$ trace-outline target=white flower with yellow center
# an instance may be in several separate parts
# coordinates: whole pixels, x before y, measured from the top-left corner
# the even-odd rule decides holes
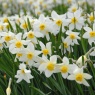
[[[24,47],[24,45],[26,45],[31,41],[29,40],[22,40],[22,33],[18,33],[13,40],[10,41],[9,51],[13,54],[15,54],[22,50]]]
[[[78,10],[78,6],[77,3],[73,3],[75,4],[72,4],[68,10],[68,11],[73,12],[74,12]]]
[[[72,30],[75,28],[79,30],[81,30],[81,29],[84,24],[84,19],[81,15],[81,10],[78,10],[73,13],[68,12],[67,14],[69,21],[70,19],[69,29]]]
[[[86,31],[83,35],[83,38],[88,39],[88,41],[90,45],[94,42],[95,44],[95,22],[93,25],[93,29],[92,29],[89,27],[84,27],[85,32]]]
[[[94,22],[95,20],[95,15],[94,17],[95,12],[90,12],[92,13],[88,14],[88,18],[87,19],[89,23]]]
[[[69,20],[67,19],[66,18],[66,14],[60,15],[59,15],[54,11],[52,11],[51,16],[54,22],[53,27],[54,27],[53,30],[53,34],[55,35],[59,33],[60,32],[60,28],[62,25],[62,32],[66,31],[65,30],[64,26],[67,26],[69,24]]]
[[[43,58],[45,61],[44,63],[40,64],[39,68],[38,69],[41,73],[44,72],[46,77],[50,77],[55,71],[55,66],[57,62],[57,57],[58,56],[54,55],[50,57],[50,60],[48,60],[44,55]]]
[[[37,56],[42,53],[40,52],[42,51],[39,51],[35,50],[34,45],[31,43],[29,43],[27,47],[27,48],[24,49],[23,52],[22,56],[19,58],[19,61],[26,62],[30,67],[34,65],[32,64],[36,64],[35,63],[34,61],[35,61]]]
[[[20,81],[24,80],[28,83],[30,83],[30,79],[34,78],[33,77],[31,74],[31,71],[26,69],[26,65],[23,63],[22,62],[19,66],[19,69],[21,69],[17,71],[17,75],[14,76],[17,78],[18,78],[17,83],[22,82]]]
[[[56,71],[61,72],[62,76],[62,77],[66,79],[67,78],[70,71],[69,59],[66,57],[65,57],[62,59],[63,63],[59,64],[57,64],[56,69]]]
[[[33,28],[35,32],[40,36],[38,37],[42,37],[46,36],[47,40],[51,39],[49,37],[49,32],[51,31],[52,27],[52,22],[48,17],[44,17],[44,15],[40,15],[38,20],[35,20],[34,25],[33,23]]]
[[[65,38],[62,38],[62,44],[63,48],[61,48],[62,52],[64,53],[66,53],[66,51],[71,52],[73,52],[73,48],[71,46],[70,48],[70,43],[68,43],[68,42],[63,39]],[[63,51],[64,51],[65,52],[63,52]]]
[[[6,42],[7,46],[9,46],[11,40],[13,40],[15,36],[15,34],[10,31],[8,32],[2,32],[0,35],[1,36],[3,41]]]
[[[78,35],[80,34],[78,32],[74,32],[70,30],[69,30],[65,33],[68,35],[64,41],[68,43],[70,43],[68,44],[74,46],[72,45],[77,44],[78,45],[79,44],[77,40],[81,39],[80,38]]]
[[[37,42],[36,33],[31,30],[29,32],[25,32],[23,36],[23,38],[27,38],[26,39],[31,41],[33,44],[37,44]],[[37,33],[37,35],[38,35],[38,34]]]
[[[6,26],[6,23],[4,23],[0,22],[0,32],[4,31]]]
[[[84,84],[85,86],[89,86],[89,85],[86,80],[87,78],[87,80],[92,78],[93,77],[89,74],[83,72],[83,68],[78,68],[74,70],[73,74],[70,75],[66,78],[70,80],[75,80],[76,82],[80,84]]]
[[[51,42],[48,42],[46,45],[46,46],[40,41],[39,43],[41,47],[41,51],[44,56],[50,55],[51,57]]]

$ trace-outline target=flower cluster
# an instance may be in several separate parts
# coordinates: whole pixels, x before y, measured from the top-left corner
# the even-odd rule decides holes
[[[74,60],[74,58],[69,58],[68,54],[74,53],[74,47],[78,47],[81,44],[85,44],[83,43],[84,39],[87,43],[87,46],[92,47],[95,42],[95,21],[94,12],[89,13],[91,14],[84,15],[83,9],[79,7],[75,4],[70,8],[67,10],[69,11],[64,14],[59,15],[57,12],[53,11],[51,12],[51,16],[45,16],[44,14],[40,14],[38,19],[33,17],[29,15],[23,16],[19,16],[17,15],[9,17],[4,17],[0,18],[0,50],[7,49],[8,49],[11,54],[15,56],[14,62],[20,61],[19,62],[19,69],[16,75],[14,76],[18,79],[17,82],[24,80],[29,83],[30,83],[30,79],[34,78],[31,74],[32,67],[33,68],[37,68],[40,73],[44,73],[46,77],[49,77],[53,75],[51,74],[57,73],[61,73],[63,78],[66,79],[71,80],[75,80],[77,83],[82,84],[89,86],[89,85],[86,80],[87,79],[91,79],[92,77],[91,75],[85,72],[85,68],[87,68],[88,56],[88,55],[93,56],[95,56],[95,49],[91,50],[89,54],[80,57],[76,59],[78,60]],[[19,4],[24,4],[20,2],[24,0],[18,0]],[[67,1],[70,2],[70,0]],[[41,1],[40,4],[42,4]],[[46,1],[49,2],[48,0]]]

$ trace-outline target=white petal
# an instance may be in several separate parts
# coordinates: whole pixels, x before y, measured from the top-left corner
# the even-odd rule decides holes
[[[32,52],[34,52],[34,45],[31,43],[29,43],[27,47],[27,49],[28,49]]]
[[[50,57],[50,61],[56,63],[57,61],[57,57],[58,56],[54,55]]]
[[[75,25],[71,23],[69,26],[69,29],[72,30],[76,27],[73,26]]]
[[[39,38],[40,37],[44,37],[44,35],[43,34],[39,32],[35,32],[35,36]]]
[[[70,75],[66,78],[69,80],[75,80],[75,76],[74,75]]]
[[[22,78],[19,78],[16,82],[18,83],[22,81]]]
[[[19,65],[19,69],[26,69],[26,65],[23,63]]]
[[[54,20],[58,18],[58,14],[54,11],[52,11],[51,16]]]
[[[83,39],[84,38],[88,39],[90,37],[89,32],[85,32],[83,35]]]
[[[41,47],[42,50],[45,49],[45,45],[40,41],[39,43]]]
[[[91,79],[93,77],[89,74],[85,73],[83,74],[85,79]]]
[[[46,77],[50,77],[53,73],[53,71],[45,70],[45,75]]]
[[[93,31],[95,31],[95,22],[93,25]]]
[[[88,32],[91,32],[93,30],[89,27],[84,27],[84,30]]]
[[[73,16],[74,18],[73,13],[68,12],[67,14],[68,18],[73,18]]]
[[[63,78],[66,79],[68,77],[68,73],[61,73]]]
[[[90,86],[84,78],[82,82],[85,86]]]
[[[69,64],[69,61],[67,57],[65,57],[61,60],[63,60],[63,63]]]

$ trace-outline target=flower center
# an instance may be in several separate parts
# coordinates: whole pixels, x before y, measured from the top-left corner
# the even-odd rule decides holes
[[[88,34],[90,34],[90,37],[95,37],[95,31],[92,31]]]
[[[63,43],[64,47],[64,48],[68,48],[68,44],[65,42]]]
[[[75,76],[76,80],[77,81],[78,81],[82,82],[83,78],[83,74],[79,73]]]
[[[28,34],[28,38],[30,38],[30,39],[34,38],[34,33],[33,32],[29,32]]]
[[[67,0],[68,3],[71,3],[73,1],[71,0]]]
[[[78,21],[75,17],[71,19],[71,23],[75,24],[75,23],[79,22]]]
[[[51,71],[54,70],[54,64],[51,62],[49,62],[47,66],[47,69]]]
[[[25,74],[25,72],[23,68],[21,71],[22,74]]]
[[[30,59],[32,59],[34,54],[31,52],[27,54],[27,58]]]
[[[1,24],[0,26],[0,30],[3,30],[4,28]]]
[[[46,25],[45,27],[45,24],[40,24],[39,28],[40,28],[41,31],[45,29]]]
[[[91,22],[94,21],[94,16],[90,16],[89,18]]]
[[[73,9],[72,7],[72,12],[74,12],[78,9],[75,7]]]
[[[68,71],[68,67],[66,66],[62,66],[61,69],[62,74],[63,73],[67,73]]]
[[[22,43],[21,41],[17,41],[15,44],[15,45],[17,48],[21,48],[23,44]]]
[[[70,37],[72,40],[76,38],[75,34],[70,34]]]
[[[44,55],[47,55],[49,53],[48,49],[43,49],[42,51]]]
[[[2,45],[4,44],[0,43],[0,47],[2,47]]]
[[[8,23],[8,18],[4,18],[3,21],[4,23]]]
[[[23,56],[22,55],[22,53],[17,53],[16,55],[19,57]]]
[[[7,35],[6,37],[5,35],[5,41],[7,42],[11,40],[11,36]]]
[[[22,26],[24,29],[27,29],[28,25],[27,23],[23,23]]]
[[[59,27],[60,26],[62,25],[62,20],[57,20],[56,23]]]

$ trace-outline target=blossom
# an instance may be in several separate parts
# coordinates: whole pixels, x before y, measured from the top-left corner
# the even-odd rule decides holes
[[[95,22],[93,25],[93,29],[92,29],[89,27],[84,27],[85,32],[86,31],[83,35],[83,38],[88,39],[89,44],[92,45],[90,44],[95,43]]]
[[[86,73],[83,72],[83,68],[77,68],[79,69],[75,69],[73,73],[73,74],[70,75],[66,78],[70,80],[75,80],[76,82],[80,84],[84,84],[85,86],[89,86],[89,85],[86,80],[87,78],[87,80],[92,78],[92,76],[90,74]]]
[[[27,40],[22,40],[22,33],[18,33],[13,40],[10,41],[9,51],[13,54],[15,54],[24,48],[24,45],[27,45],[30,41],[29,40],[25,41]]]
[[[74,13],[68,12],[67,14],[69,21],[70,19],[69,29],[72,30],[75,28],[79,30],[81,30],[81,29],[84,24],[84,19],[81,15],[81,11],[79,10],[75,11]]]
[[[30,79],[34,78],[33,77],[31,74],[31,71],[26,69],[26,65],[23,63],[22,62],[19,66],[19,69],[21,69],[17,71],[17,75],[14,76],[17,78],[18,78],[17,83],[22,82],[20,81],[24,80],[28,83],[30,83]]]
[[[33,30],[37,33],[38,33],[39,36],[42,37],[46,36],[47,40],[51,39],[49,38],[49,34],[48,33],[53,30],[51,30],[52,28],[52,22],[48,17],[44,17],[44,15],[40,14],[42,15],[40,15],[38,20],[35,20],[35,21],[33,25]]]
[[[9,45],[11,40],[13,40],[15,36],[15,34],[10,31],[6,32],[2,32],[0,35],[2,38],[1,39],[4,43],[5,41],[8,47]]]
[[[29,32],[25,32],[23,36],[24,40],[26,37],[26,40],[30,40],[33,44],[37,44],[37,38],[36,38],[38,34],[37,34],[31,30]]]
[[[78,46],[78,41],[77,40],[81,38],[78,36],[80,34],[78,32],[74,32],[70,30],[69,30],[65,33],[69,36],[66,37],[64,41],[68,43],[70,43],[68,44],[74,46],[72,45],[77,44]]]
[[[48,60],[44,55],[43,58],[45,61],[44,63],[40,64],[40,67],[39,65],[38,69],[41,73],[44,72],[45,72],[45,76],[48,77],[50,77],[54,72],[57,61],[57,56],[56,55],[52,55],[50,58],[50,60]]]
[[[95,20],[95,15],[94,17],[95,12],[90,12],[92,13],[88,14],[88,18],[87,19],[89,23],[94,22]]]
[[[65,56],[62,60],[63,63],[57,64],[56,69],[57,72],[61,72],[63,78],[66,79],[67,78],[70,71],[69,59],[66,57]]]
[[[66,18],[66,14],[60,15],[59,15],[54,11],[52,11],[51,16],[53,20],[54,23],[53,26],[54,27],[56,28],[53,28],[53,34],[55,35],[59,33],[60,31],[61,25],[62,27],[62,32],[64,32],[65,31],[64,26],[67,26],[69,24],[69,20],[67,19]]]
[[[51,52],[52,54],[51,49],[51,42],[46,43],[46,47],[41,41],[39,43],[41,47],[41,51],[44,56],[50,55],[51,57]]]
[[[34,45],[31,43],[30,42],[27,46],[27,48],[23,49],[22,54],[19,59],[20,61],[25,62],[31,67],[34,63],[35,65],[35,62],[34,62],[36,59],[36,55],[37,57],[40,53],[41,55],[41,51],[35,50]]]

